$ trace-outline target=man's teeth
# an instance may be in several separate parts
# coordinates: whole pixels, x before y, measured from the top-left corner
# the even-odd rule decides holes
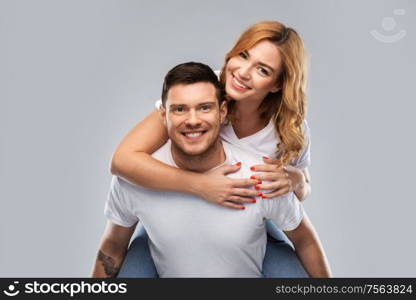
[[[198,137],[202,135],[202,132],[197,132],[193,133],[185,133],[186,136],[189,137],[193,138]]]
[[[236,78],[234,78],[234,82],[238,87],[247,89],[248,87],[238,82]]]

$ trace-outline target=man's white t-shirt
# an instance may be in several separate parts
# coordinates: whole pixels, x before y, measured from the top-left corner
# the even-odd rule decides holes
[[[260,277],[266,245],[266,238],[265,219],[270,219],[283,230],[288,231],[295,229],[302,220],[304,213],[303,206],[296,198],[292,192],[280,197],[271,199],[257,199],[257,203],[246,205],[246,210],[235,210],[214,204],[192,195],[178,193],[154,191],[141,188],[133,185],[117,177],[113,177],[108,199],[105,206],[105,214],[110,221],[121,226],[128,227],[133,226],[140,220],[149,236],[149,246],[159,277]],[[228,176],[236,178],[248,178],[254,173],[250,170],[250,166],[261,163],[261,158],[230,144],[222,142],[226,156],[225,164],[233,164],[241,160],[242,164],[241,170]],[[164,146],[154,153],[153,157],[169,165],[177,167],[173,160],[171,152],[171,143],[167,142]]]

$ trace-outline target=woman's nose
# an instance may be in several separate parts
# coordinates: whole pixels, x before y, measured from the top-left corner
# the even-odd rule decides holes
[[[239,68],[238,72],[237,72],[240,78],[240,79],[245,80],[249,80],[250,78],[250,67],[248,65],[244,65]]]

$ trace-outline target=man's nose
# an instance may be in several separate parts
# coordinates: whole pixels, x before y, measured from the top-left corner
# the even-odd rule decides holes
[[[186,120],[186,124],[193,127],[200,125],[201,121],[196,110],[190,110],[188,114],[188,118]]]

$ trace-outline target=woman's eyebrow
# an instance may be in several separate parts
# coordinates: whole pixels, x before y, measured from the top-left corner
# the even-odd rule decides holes
[[[270,66],[262,62],[258,62],[259,65],[269,68],[272,72],[275,72],[275,70]]]
[[[273,68],[269,65],[263,62],[259,61],[258,64],[268,68],[272,71],[275,72],[274,68]],[[244,50],[246,51],[243,51],[244,54],[245,52],[247,56],[250,57],[250,54],[248,50]]]

